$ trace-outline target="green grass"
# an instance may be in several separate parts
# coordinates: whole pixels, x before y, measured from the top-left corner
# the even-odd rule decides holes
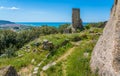
[[[31,46],[31,44],[38,42],[42,42],[45,38],[46,39],[52,42],[53,42],[54,45],[58,45],[62,43],[65,39],[71,39],[69,38],[73,37],[74,34],[66,34],[68,35],[62,34],[55,34],[57,35],[52,35],[42,36],[39,38],[25,45],[22,49],[22,50],[17,51],[16,54],[24,54],[23,57],[17,58],[19,57],[5,58],[0,58],[0,67],[5,67],[3,66],[11,65],[15,66],[15,67],[17,70],[18,72],[22,67],[26,67],[31,64],[31,60],[34,59],[35,59],[35,63],[31,65],[36,65],[44,59],[42,58],[46,58],[44,57],[50,52],[48,51],[39,52],[43,49],[40,48],[41,45],[38,47]],[[61,47],[56,50],[54,51],[56,51],[54,56],[50,57],[45,61],[46,63],[50,61],[50,60],[54,60],[59,56],[63,54],[66,50],[67,49],[70,47],[71,47],[73,46],[69,43],[63,47]],[[30,52],[25,52],[26,48],[26,46],[29,46],[30,48]],[[38,52],[35,53],[31,52],[35,49],[39,50],[38,51]]]
[[[41,71],[42,67],[49,63],[50,62],[54,61],[68,50],[68,49],[73,47],[74,46],[70,43],[72,41],[76,41],[76,37],[77,38],[81,40],[80,46],[79,46],[74,50],[76,51],[69,56],[71,57],[68,57],[67,61],[62,61],[55,66],[54,66],[50,68],[46,71],[45,71],[48,76],[63,76],[63,64],[65,63],[67,74],[67,76],[95,76],[97,75],[92,75],[89,67],[90,61],[89,63],[90,59],[91,53],[95,44],[96,43],[99,36],[97,33],[101,33],[102,31],[102,29],[98,28],[92,28],[89,30],[84,30],[84,31],[80,33],[68,34],[56,34],[52,35],[42,36],[39,38],[33,41],[32,41],[24,46],[23,49],[20,50],[15,53],[18,54],[24,54],[23,57],[17,58],[19,57],[5,58],[0,58],[0,67],[6,66],[9,65],[14,65],[18,72],[22,67],[28,67],[26,66],[31,65],[35,66],[42,61],[49,52],[50,51],[44,50],[46,51],[41,52],[41,45],[37,47],[33,46],[30,45],[38,42],[42,43],[43,40],[46,39],[49,41],[50,41],[56,46],[61,44],[64,40],[69,39],[70,41],[69,43],[54,50],[55,51],[54,54],[49,56],[40,67],[39,71]],[[86,58],[83,56],[84,52],[88,52],[90,54],[89,57]],[[30,52],[25,52],[26,48],[24,47],[29,46],[30,46]],[[35,63],[32,64],[31,61],[33,59],[35,59]],[[37,52],[33,53],[34,48],[35,49],[38,50]],[[93,32],[94,30],[94,33],[90,33],[91,31]]]
[[[62,62],[58,63],[57,65],[53,66],[46,71],[45,73],[49,76],[63,76],[62,66]]]
[[[54,62],[54,61],[68,50],[69,48],[73,47],[73,45],[71,43],[69,43],[63,47],[62,47],[56,50],[55,54],[53,56],[50,56],[44,61],[44,63],[39,67],[39,73],[42,70],[43,66],[47,65],[48,63],[50,63],[50,62]],[[62,72],[61,69],[60,65],[62,65],[60,63],[56,65],[58,65],[58,67],[55,66],[55,67],[54,66],[49,69],[51,71],[48,71],[48,73],[47,73],[49,76],[58,76],[61,75],[61,72]],[[55,72],[52,72],[55,71]],[[58,72],[56,73],[56,72]],[[38,75],[39,76],[39,74]],[[58,74],[60,74],[58,75]],[[57,68],[57,69],[56,68]],[[51,73],[51,74],[50,74]]]
[[[89,66],[90,64],[91,53],[93,49],[93,46],[96,44],[94,42],[88,41],[82,41],[80,46],[76,48],[74,53],[67,59],[67,65],[66,63],[67,67],[67,70],[66,68],[67,72],[67,76],[95,76],[97,75],[93,75],[91,71]],[[90,54],[88,57],[86,57],[84,55],[85,51],[86,52]]]
[[[42,61],[42,60],[45,56],[47,54],[47,50],[46,52],[40,53],[31,53],[33,52],[25,54],[24,55],[24,56],[20,58],[19,57],[7,58],[0,58],[0,67],[1,67],[9,65],[15,66],[15,67],[17,70],[17,72],[20,68],[25,67],[30,64],[31,64],[31,60],[34,59],[35,59],[36,63],[32,64],[34,65],[39,62]]]
[[[90,60],[92,51],[100,35],[97,33],[102,33],[102,29],[96,28],[91,28],[90,30],[86,30],[84,31],[79,34],[74,34],[74,35],[71,39],[72,41],[73,37],[78,37],[78,35],[81,39],[81,42],[79,46],[77,46],[75,50],[67,59],[68,60],[62,61],[56,65],[54,66],[53,66],[46,71],[44,72],[49,76],[64,76],[63,73],[63,67],[66,67],[66,75],[69,76],[97,76],[97,74],[92,74],[91,70],[90,69]],[[87,57],[84,56],[84,53],[87,53],[85,52],[89,53],[89,56]],[[89,32],[94,31],[94,33],[91,33]]]
[[[97,74],[92,74],[91,70],[90,69],[90,65],[89,67],[90,63],[90,60],[92,51],[94,46],[96,42],[94,42],[85,40],[83,41],[82,41],[80,46],[79,46],[75,49],[74,53],[71,54],[67,59],[68,60],[62,61],[56,65],[54,66],[53,66],[46,71],[44,72],[49,76],[63,76],[63,69],[61,68],[66,67],[65,71],[66,69],[66,75],[69,76],[97,76]],[[89,55],[86,59],[86,57],[84,57],[84,53],[87,52],[89,53]]]

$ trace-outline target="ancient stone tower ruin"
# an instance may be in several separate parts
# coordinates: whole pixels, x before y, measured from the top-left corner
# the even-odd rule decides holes
[[[77,30],[78,29],[82,29],[83,28],[82,24],[82,20],[80,18],[80,9],[76,8],[73,8],[72,11],[72,24],[73,30],[71,31],[76,32]]]
[[[98,72],[99,76],[120,76],[120,0],[114,0],[114,6],[112,7],[111,14],[110,18],[103,31],[103,33],[100,37],[93,51],[91,61],[91,69],[94,73],[97,72]]]

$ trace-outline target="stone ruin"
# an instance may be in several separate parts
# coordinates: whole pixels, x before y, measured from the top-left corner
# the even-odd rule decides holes
[[[120,76],[120,0],[114,0],[114,5],[111,10],[111,14],[110,18],[105,27],[103,31],[103,33],[100,37],[93,51],[91,61],[91,69],[94,73],[98,73],[99,75],[100,76]]]
[[[73,8],[72,11],[72,32],[77,32],[77,29],[82,29],[83,28],[82,21],[80,18],[80,9],[78,8]]]
[[[82,20],[80,18],[80,9],[78,8],[73,8],[72,11],[72,24],[68,27],[65,29],[64,29],[63,33],[69,34],[70,33],[76,33],[78,29],[81,30],[83,29]]]
[[[13,66],[9,66],[1,68],[0,69],[0,76],[18,76],[17,72]]]
[[[50,51],[54,49],[54,47],[53,43],[47,40],[43,40],[42,47],[44,50],[49,50]]]

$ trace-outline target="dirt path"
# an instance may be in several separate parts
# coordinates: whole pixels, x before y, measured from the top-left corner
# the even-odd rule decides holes
[[[48,64],[42,68],[43,71],[40,72],[40,76],[45,76],[45,75],[44,71],[45,71],[50,68],[50,67],[55,65],[59,62],[63,60],[66,60],[69,55],[73,52],[76,47],[75,46],[71,48],[65,53],[55,61],[51,63]],[[63,71],[64,76],[66,75],[65,65],[63,63],[63,69],[62,67]]]
[[[33,70],[33,65],[28,65],[30,66],[24,67],[17,73],[21,76],[27,76],[25,75],[30,76],[31,76],[32,68]]]
[[[42,70],[40,73],[40,76],[47,76]]]
[[[76,50],[73,50],[78,46],[79,46],[81,41],[77,41],[79,42],[70,42],[75,46],[71,48],[65,53],[55,61],[57,63],[61,61],[62,60],[66,60],[66,58],[70,55],[71,55],[72,52]]]
[[[72,44],[75,46],[71,48],[60,57],[55,61],[57,63],[61,61],[62,60],[66,60],[69,55],[71,55],[72,52],[76,50],[73,50],[77,47],[76,46],[80,45],[80,41],[76,42],[72,42]]]
[[[69,55],[72,55],[70,54],[74,51],[75,47],[74,45],[74,47],[70,49],[64,54],[55,61],[57,63],[63,60],[66,60]]]
[[[73,45],[75,45],[71,48],[61,56],[56,60],[54,62],[50,63],[43,67],[43,70],[45,71],[46,70],[50,68],[51,66],[55,65],[63,60],[66,60],[68,57],[70,55],[74,52],[76,47],[79,45],[80,45],[80,40],[79,42],[73,42],[75,43],[72,42]],[[40,73],[40,76],[44,76],[43,72],[44,73],[42,70]],[[64,70],[63,71],[65,75],[64,76],[66,75],[66,72],[65,67],[63,68]],[[64,66],[66,65],[62,65]],[[45,70],[44,70],[44,69],[45,69]]]

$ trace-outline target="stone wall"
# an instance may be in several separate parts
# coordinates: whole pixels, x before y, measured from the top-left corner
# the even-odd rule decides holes
[[[103,31],[103,33],[100,37],[93,51],[91,61],[91,69],[94,73],[98,72],[99,76],[120,76],[120,0],[114,0],[114,6],[112,7],[111,14],[110,18],[105,27]]]

